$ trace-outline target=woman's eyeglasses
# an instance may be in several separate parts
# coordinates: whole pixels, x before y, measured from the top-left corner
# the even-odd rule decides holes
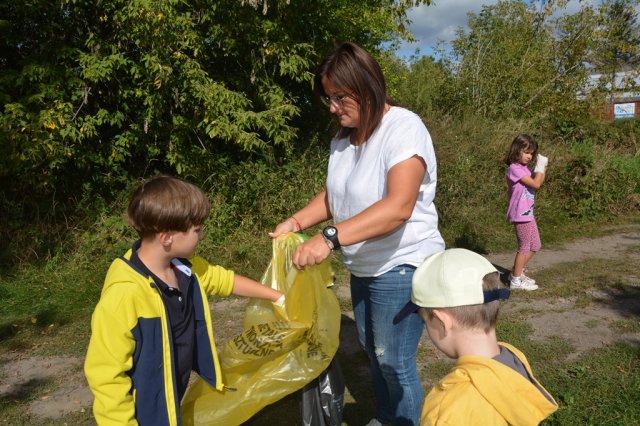
[[[340,95],[328,96],[324,95],[326,96],[320,96],[320,100],[326,107],[330,107],[333,103],[334,106],[338,108],[342,108],[344,104],[344,100],[349,96],[347,95]]]

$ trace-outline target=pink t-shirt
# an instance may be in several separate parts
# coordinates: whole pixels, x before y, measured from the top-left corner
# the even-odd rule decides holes
[[[512,223],[531,222],[534,217],[534,191],[522,183],[521,180],[524,176],[534,177],[532,171],[526,166],[516,162],[511,164],[506,171],[506,178],[508,189],[509,202],[507,212],[507,220]]]

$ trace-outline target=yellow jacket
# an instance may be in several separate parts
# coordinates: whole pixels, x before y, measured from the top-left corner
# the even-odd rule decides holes
[[[421,419],[421,425],[481,425],[485,426],[498,425],[536,425],[557,410],[557,404],[546,390],[535,379],[524,354],[509,344],[499,343],[519,358],[538,387],[511,368],[493,359],[477,356],[463,356],[459,358],[454,369],[432,389],[425,399]]]
[[[98,425],[177,425],[181,423],[180,410],[175,381],[170,326],[160,291],[152,279],[138,271],[129,261],[131,254],[131,249],[124,256],[113,261],[107,273],[101,295],[92,317],[91,326],[92,331],[84,367],[86,377],[94,396],[94,414]],[[207,295],[229,296],[233,290],[234,273],[221,267],[210,264],[200,257],[194,257],[190,261],[174,259],[173,263],[186,273],[195,273],[193,297],[196,347],[193,369],[212,386],[218,389],[223,389],[215,344]]]

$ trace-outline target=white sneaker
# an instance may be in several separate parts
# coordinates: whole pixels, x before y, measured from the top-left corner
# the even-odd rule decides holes
[[[524,282],[526,282],[532,285],[536,283],[536,281],[528,276],[526,276],[524,270],[520,276],[520,280]],[[512,273],[510,273],[509,275],[509,279],[510,281],[515,278],[514,277]]]
[[[525,271],[524,269],[520,277],[521,279],[521,280],[529,282],[531,284],[535,284],[536,282],[535,280],[531,278],[526,275],[525,276]]]
[[[521,277],[515,277],[511,276],[510,281],[510,287],[513,289],[521,289],[525,290],[530,291],[538,289],[538,286],[534,283],[532,283],[526,280]]]

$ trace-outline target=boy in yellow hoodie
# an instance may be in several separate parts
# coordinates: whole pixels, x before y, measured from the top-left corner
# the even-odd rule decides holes
[[[425,323],[428,334],[436,347],[449,357],[457,360],[455,367],[430,392],[424,400],[420,425],[537,425],[557,409],[557,403],[535,378],[524,354],[511,345],[497,341],[495,328],[501,300],[509,298],[509,290],[503,287],[497,269],[482,256],[465,249],[450,249],[428,257],[415,271],[412,282],[412,299],[394,319],[395,324],[413,312],[417,312]]]
[[[113,261],[107,273],[101,295],[92,317],[90,341],[85,362],[85,374],[95,398],[93,410],[98,425],[125,425],[176,426],[181,424],[180,403],[187,387],[191,371],[195,371],[213,387],[220,390],[224,387],[213,335],[210,309],[207,299],[209,295],[228,296],[232,294],[270,300],[281,305],[284,297],[280,292],[195,256],[194,252],[203,235],[203,225],[210,211],[209,201],[201,190],[188,182],[168,176],[159,176],[144,183],[134,192],[128,207],[128,220],[140,237],[126,253]]]

